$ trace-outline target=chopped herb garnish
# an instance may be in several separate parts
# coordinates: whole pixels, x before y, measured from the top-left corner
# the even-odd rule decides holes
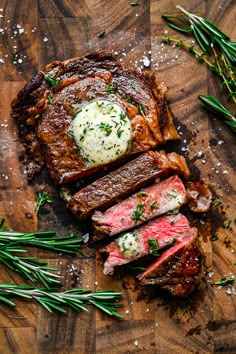
[[[216,236],[212,236],[211,239],[211,241],[217,241],[218,239],[218,237]]]
[[[109,84],[106,86],[106,92],[109,93],[115,93],[117,91],[117,87],[113,86]]]
[[[122,112],[121,114],[120,112],[120,116],[121,120],[124,120],[126,118],[126,114]]]
[[[150,209],[153,210],[155,207],[156,209],[156,202],[153,202],[149,204]]]
[[[106,136],[109,136],[111,134],[112,130],[112,126],[108,124],[106,124],[102,122],[101,122],[99,126],[99,129],[104,130]]]
[[[132,100],[131,97],[127,96],[126,98],[127,102],[132,103],[134,102]]]
[[[134,89],[136,89],[136,83],[133,79],[131,82],[131,87]]]
[[[141,191],[137,193],[137,197],[143,197],[147,196],[147,193],[143,191]]]
[[[143,220],[147,219],[146,218],[144,214],[143,213],[145,205],[142,203],[138,203],[137,206],[136,210],[134,210],[133,215],[132,213],[131,219],[135,221],[136,224],[138,219]]]
[[[234,277],[228,277],[230,278],[223,277],[225,278],[222,278],[215,283],[215,285],[225,286],[226,285],[234,283],[235,279]]]
[[[81,151],[81,147],[79,146],[77,146],[73,148],[75,149],[73,150],[77,151]]]
[[[35,119],[39,119],[41,116],[42,115],[39,114],[35,115]]]
[[[172,191],[168,193],[171,197],[176,198],[177,198],[177,193],[174,191]]]
[[[49,95],[47,98],[50,103],[52,103],[52,99]]]
[[[222,204],[222,202],[218,200],[218,201],[215,202],[214,205],[216,207]]]
[[[157,252],[157,251],[159,247],[159,245],[158,241],[154,241],[153,238],[149,238],[148,241],[149,247],[149,251],[152,255],[157,256],[161,255]]]
[[[130,2],[130,6],[134,6],[132,7],[137,6],[140,4],[137,2]]]
[[[176,243],[176,238],[175,238],[170,242],[169,242],[168,246],[171,247]]]
[[[227,223],[225,225],[226,228],[230,228],[230,226],[232,222],[232,220],[231,220],[227,221]]]
[[[143,104],[139,104],[135,107],[137,107],[139,114],[140,112],[143,116],[145,113],[144,112],[144,108]]]
[[[44,77],[46,81],[50,83],[52,87],[56,87],[61,81],[60,79],[56,79],[54,76],[47,74],[45,74]]]
[[[117,137],[120,138],[122,134],[122,133],[125,131],[120,129],[122,128],[118,128],[117,133]]]
[[[99,38],[103,38],[106,32],[105,31],[105,30],[102,31],[97,34],[98,39]]]

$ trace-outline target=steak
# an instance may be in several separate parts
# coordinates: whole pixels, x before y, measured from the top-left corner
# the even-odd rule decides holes
[[[197,236],[197,228],[192,228],[186,232],[182,240],[178,239],[174,246],[166,251],[151,265],[141,274],[138,277],[142,285],[155,285],[169,291],[174,295],[181,297],[188,296],[195,288],[200,281],[202,276],[202,256],[198,245]]]
[[[99,211],[95,212],[92,217],[95,233],[112,236],[133,228],[153,218],[174,210],[178,210],[186,201],[186,191],[182,181],[175,175],[156,184],[154,184],[142,190],[108,209],[103,213]],[[95,239],[100,236],[95,235]]]
[[[126,150],[120,156],[113,159],[119,159],[131,154],[143,152],[172,139],[180,139],[175,128],[163,94],[165,90],[163,84],[158,84],[154,73],[147,72],[143,73],[125,70],[121,65],[111,54],[95,53],[84,57],[70,59],[63,62],[55,61],[47,65],[39,74],[32,78],[18,94],[17,98],[12,103],[12,116],[18,124],[20,135],[26,149],[28,161],[28,178],[32,179],[36,172],[40,171],[43,165],[46,164],[53,180],[59,185],[95,172],[106,165],[99,161],[99,166],[89,163],[87,157],[81,153],[81,145],[69,131],[74,117],[81,112],[87,104],[100,99],[105,100],[120,107],[131,127],[132,133],[132,138]],[[103,129],[105,138],[109,133],[109,124],[104,124],[95,129]],[[123,132],[122,128],[119,132],[119,138]]]
[[[114,271],[114,267],[132,262],[133,261],[149,254],[153,253],[167,246],[174,241],[178,241],[185,237],[186,231],[190,228],[188,220],[181,214],[165,216],[156,219],[131,232],[127,232],[118,237],[118,238],[101,249],[99,252],[102,253],[109,254],[104,264],[104,274],[108,274],[112,275]]]
[[[186,185],[186,189],[188,197],[188,205],[193,212],[204,212],[208,211],[212,201],[212,194],[207,185],[201,182],[197,181],[195,182],[187,182]]]
[[[96,210],[103,210],[116,203],[118,199],[122,199],[141,187],[157,178],[165,176],[170,173],[173,172],[184,175],[185,179],[189,177],[189,171],[185,159],[181,156],[175,153],[165,154],[165,151],[150,151],[141,155],[135,159],[87,186],[82,189],[69,200],[67,207],[81,220],[88,217]]]

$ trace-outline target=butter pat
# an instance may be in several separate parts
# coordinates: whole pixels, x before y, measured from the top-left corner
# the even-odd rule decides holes
[[[77,113],[70,125],[69,130],[70,135],[74,138],[76,144],[76,148],[84,159],[88,167],[94,167],[112,162],[125,154],[129,148],[132,138],[131,122],[124,112],[121,106],[116,103],[115,103],[102,99],[90,102],[82,107]]]

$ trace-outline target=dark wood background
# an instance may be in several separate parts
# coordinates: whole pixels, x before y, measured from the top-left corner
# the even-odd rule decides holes
[[[15,310],[0,304],[0,353],[30,353],[190,353],[236,353],[236,299],[234,287],[230,287],[233,294],[226,294],[228,287],[220,289],[212,284],[224,276],[228,277],[235,274],[236,225],[233,221],[230,228],[225,228],[225,224],[236,217],[235,185],[236,137],[224,124],[201,108],[196,95],[200,93],[210,93],[223,98],[218,79],[184,50],[161,44],[161,38],[165,32],[177,34],[170,30],[160,17],[161,13],[176,14],[175,4],[179,3],[188,10],[201,15],[213,22],[229,35],[232,40],[236,41],[236,2],[232,0],[139,0],[139,6],[131,8],[129,0],[70,0],[64,1],[42,0],[0,0],[0,142],[0,218],[5,217],[6,223],[10,228],[27,232],[35,230],[56,230],[60,234],[81,229],[75,219],[65,208],[64,202],[60,199],[58,190],[54,187],[45,171],[30,184],[26,180],[24,169],[20,161],[22,149],[18,139],[16,126],[10,117],[10,103],[27,80],[52,60],[61,60],[99,50],[115,52],[126,68],[141,67],[143,56],[152,58],[151,69],[157,70],[158,79],[166,81],[169,87],[168,96],[171,109],[183,134],[179,149],[200,172],[202,179],[211,186],[215,200],[222,200],[222,207],[215,207],[206,215],[193,221],[200,229],[200,237],[205,256],[205,275],[199,290],[186,300],[177,300],[158,290],[152,299],[142,297],[131,278],[120,280],[102,275],[102,265],[95,258],[93,250],[86,250],[84,256],[72,257],[32,249],[31,254],[37,255],[48,261],[51,265],[60,267],[66,288],[76,285],[93,289],[111,289],[123,291],[124,320],[116,320],[91,309],[90,313],[78,313],[68,310],[68,315],[50,314],[34,303],[17,300]],[[35,196],[39,190],[45,190],[53,196],[55,202],[42,208],[37,219],[34,213]],[[26,283],[23,279],[1,265],[0,282]],[[105,29],[106,35],[102,38],[97,38],[97,34]],[[72,263],[78,271],[70,273]],[[29,220],[25,213],[32,213],[33,217]],[[216,235],[219,240],[211,241]],[[195,155],[201,151],[203,156]]]

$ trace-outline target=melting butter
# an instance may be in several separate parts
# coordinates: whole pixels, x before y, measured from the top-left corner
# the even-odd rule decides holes
[[[120,236],[116,241],[120,249],[120,253],[124,255],[124,256],[128,258],[132,258],[138,256],[140,253],[138,238],[135,232],[136,231],[132,232],[128,232]]]
[[[121,106],[116,103],[100,99],[101,100],[92,101],[85,105],[78,111],[69,128],[69,132],[73,137],[80,153],[89,167],[94,167],[114,161],[125,154],[129,148],[132,136],[131,122],[124,112]]]

